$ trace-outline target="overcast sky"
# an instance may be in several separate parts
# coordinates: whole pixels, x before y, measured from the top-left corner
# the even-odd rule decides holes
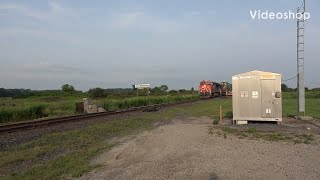
[[[129,87],[133,84],[140,83],[149,83],[153,86],[167,84],[172,89],[197,87],[200,80],[207,79],[219,82],[224,81],[231,81],[231,76],[245,71],[260,70],[282,73],[284,79],[296,76],[296,20],[251,20],[250,10],[266,10],[274,12],[295,11],[297,7],[301,5],[302,0],[218,0],[199,1],[193,0],[119,0],[81,1],[77,0],[69,1],[27,1],[0,0],[0,87],[11,88],[54,89],[60,88],[62,84],[69,83],[74,85],[76,89],[85,90],[95,87],[109,88],[122,87]],[[320,0],[307,0],[307,9],[311,16],[307,23],[306,32],[306,87],[320,87],[320,59]],[[296,80],[286,82],[294,88]]]

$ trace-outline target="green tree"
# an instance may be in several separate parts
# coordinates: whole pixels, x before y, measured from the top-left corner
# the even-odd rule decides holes
[[[168,86],[166,85],[162,85],[161,84],[160,89],[162,92],[167,92],[168,90]]]
[[[285,84],[281,84],[281,89],[283,92],[287,92],[289,89],[287,85]]]
[[[178,91],[176,90],[170,90],[168,93],[172,95],[177,95],[178,93]]]
[[[150,90],[153,95],[164,95],[168,93],[168,86],[166,85],[162,85],[159,87],[155,87],[151,89]]]
[[[61,88],[63,92],[71,92],[75,91],[75,90],[74,86],[68,84],[64,84]]]
[[[193,86],[191,89],[192,94],[194,91],[195,91]]]
[[[91,89],[88,91],[89,96],[93,98],[105,98],[107,97],[107,93],[106,90],[98,87],[97,88]]]
[[[186,93],[188,91],[184,89],[179,89],[178,92],[181,93]]]

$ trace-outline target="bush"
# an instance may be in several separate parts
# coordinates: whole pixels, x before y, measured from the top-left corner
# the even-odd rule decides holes
[[[34,119],[44,117],[48,116],[47,115],[45,112],[45,106],[41,105],[35,105],[37,106],[33,106],[26,108],[12,108],[4,109],[0,110],[0,123],[12,121],[17,121],[30,119]]]
[[[107,93],[105,89],[99,88],[93,88],[95,89],[90,89],[88,92],[89,96],[92,98],[105,98],[107,97]]]
[[[215,125],[219,124],[219,119],[214,119],[213,122],[214,126]]]
[[[226,118],[228,118],[232,119],[233,117],[233,112],[231,111],[227,111],[225,115]]]
[[[149,98],[144,96],[142,97],[127,98],[122,100],[118,100],[112,99],[101,102],[100,100],[100,104],[104,104],[101,106],[105,108],[103,109],[109,110],[124,109],[134,107],[152,105],[165,103],[181,101],[185,100],[189,100],[198,99],[198,95],[191,95],[173,96],[170,95],[166,96],[150,96]],[[99,100],[97,103],[99,104]]]
[[[61,88],[62,91],[65,92],[71,92],[75,91],[75,89],[72,85],[66,84],[64,84]]]

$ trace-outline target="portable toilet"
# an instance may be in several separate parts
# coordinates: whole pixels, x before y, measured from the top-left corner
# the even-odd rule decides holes
[[[259,71],[256,70],[232,76],[232,91],[233,113],[233,122],[236,124],[247,124],[248,121],[274,121],[278,123],[282,121],[282,109],[281,86],[281,74],[276,73]]]

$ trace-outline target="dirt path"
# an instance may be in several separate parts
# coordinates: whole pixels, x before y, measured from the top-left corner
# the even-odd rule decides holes
[[[177,120],[170,124],[162,126],[150,131],[142,133],[135,138],[127,141],[119,145],[98,157],[93,163],[102,164],[103,167],[84,176],[80,179],[291,179],[320,179],[320,145],[295,144],[286,142],[269,142],[261,140],[254,140],[240,139],[230,135],[226,139],[215,134],[208,134],[208,129],[212,121],[206,118],[190,119],[186,122]]]

